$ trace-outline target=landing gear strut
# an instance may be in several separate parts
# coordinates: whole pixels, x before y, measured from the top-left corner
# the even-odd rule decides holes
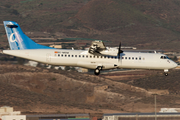
[[[101,74],[100,73],[100,70],[102,70],[102,68],[103,67],[99,66],[94,70],[94,74],[97,75]]]
[[[168,76],[168,69],[165,69],[164,71],[164,75],[167,76]]]

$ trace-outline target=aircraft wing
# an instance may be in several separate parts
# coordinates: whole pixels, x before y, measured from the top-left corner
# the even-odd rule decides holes
[[[113,48],[105,47],[104,43],[101,41],[95,40],[97,41],[93,41],[88,51],[90,53],[96,55],[104,55],[113,56],[117,56],[118,50],[117,48]]]
[[[106,50],[106,48],[103,42],[101,41],[93,41],[90,47],[88,52],[92,54],[100,53],[99,54],[101,53],[99,52],[103,52],[101,51]]]

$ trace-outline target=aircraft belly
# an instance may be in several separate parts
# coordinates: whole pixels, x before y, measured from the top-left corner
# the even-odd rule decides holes
[[[122,66],[120,67],[125,68],[140,69],[161,69],[160,66],[160,64],[159,66],[156,62],[150,61],[152,62],[145,61],[141,62],[143,61],[137,61],[131,62],[133,61],[124,61],[123,63],[122,61]]]
[[[98,66],[95,64],[90,63],[92,62],[79,61],[78,63],[77,61],[77,66],[80,67],[91,69],[94,69]]]
[[[67,58],[69,57],[64,58],[60,57],[62,58],[55,57],[54,58],[53,57],[51,62],[53,65],[57,65],[68,66],[77,66],[77,63],[78,59],[76,58],[72,59],[74,58]]]
[[[145,70],[146,66],[144,63],[140,62],[136,61],[138,62],[126,61],[122,61],[122,65],[119,67],[126,68],[144,68]]]
[[[160,63],[156,61],[142,61],[144,62],[138,61],[133,61],[135,62],[129,61],[122,61],[122,66],[121,64],[120,69],[122,67],[123,68],[138,69],[163,69],[168,68],[166,69],[170,68],[166,66],[168,65],[161,63]]]
[[[118,65],[116,60],[97,60],[89,59],[91,60],[86,60],[82,61],[82,60],[77,62],[77,66],[91,69],[96,69],[98,65],[99,66],[102,66],[103,68],[101,69],[112,69],[117,67],[114,65]]]

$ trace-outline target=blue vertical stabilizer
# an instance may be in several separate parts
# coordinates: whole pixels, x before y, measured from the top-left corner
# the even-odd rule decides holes
[[[16,22],[10,21],[2,21],[4,22],[4,26],[6,31],[7,36],[11,50],[16,50],[31,49],[56,49],[54,48],[53,48],[41,45],[36,43],[28,37],[23,33],[20,27]]]

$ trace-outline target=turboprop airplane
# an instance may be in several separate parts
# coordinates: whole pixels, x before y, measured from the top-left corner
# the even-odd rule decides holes
[[[6,54],[35,61],[52,65],[67,66],[76,66],[90,69],[94,69],[94,73],[95,75],[99,75],[101,70],[120,68],[141,69],[155,69],[164,70],[165,75],[167,76],[168,74],[168,70],[176,67],[177,65],[174,61],[170,60],[166,55],[158,53],[147,53],[129,52],[125,52],[121,50],[121,45],[120,43],[118,48],[111,48],[105,47],[105,46],[102,41],[94,41],[90,47],[89,50],[83,50],[57,49],[45,46],[38,44],[33,41],[23,33],[20,27],[16,22],[10,21],[4,21],[4,25],[11,50],[3,50],[3,53]]]

